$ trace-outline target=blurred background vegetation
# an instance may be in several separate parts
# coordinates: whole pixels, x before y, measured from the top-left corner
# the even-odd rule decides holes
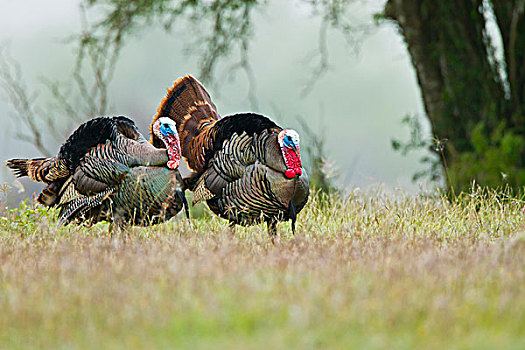
[[[316,95],[344,97],[359,93],[339,82],[330,84],[336,78],[330,73],[340,62],[330,56],[343,43],[345,56],[358,56],[364,42],[382,27],[395,27],[405,43],[419,88],[423,111],[410,110],[403,121],[410,133],[408,138],[399,140],[392,130],[385,141],[404,155],[418,158],[423,167],[413,171],[415,180],[423,179],[458,192],[469,188],[473,180],[483,186],[495,187],[506,185],[519,190],[525,181],[524,105],[525,101],[525,39],[524,0],[495,1],[487,0],[464,0],[453,2],[436,2],[428,0],[361,1],[357,0],[297,0],[293,9],[307,13],[315,30],[303,45],[302,57],[293,57],[297,61],[308,58],[302,72],[303,80],[294,86],[298,102],[312,100]],[[173,54],[173,50],[162,51],[163,47],[177,46],[175,55],[194,62],[196,69],[192,74],[209,86],[215,98],[221,99],[231,91],[223,88],[225,82],[236,80],[236,90],[246,94],[245,108],[267,114],[282,124],[295,124],[303,135],[303,147],[314,186],[328,192],[339,172],[333,164],[335,150],[346,157],[343,173],[351,173],[357,166],[344,146],[348,135],[332,131],[361,127],[344,121],[361,106],[354,102],[352,110],[343,110],[329,121],[323,120],[322,101],[318,112],[308,111],[306,117],[286,101],[262,103],[257,83],[267,78],[261,74],[260,61],[287,47],[278,48],[279,38],[270,38],[273,43],[265,52],[252,51],[257,35],[270,29],[256,24],[255,18],[279,14],[285,2],[246,0],[132,0],[80,0],[79,5],[79,31],[62,35],[62,45],[75,49],[75,63],[70,75],[61,80],[54,78],[39,78],[49,96],[47,105],[37,99],[34,86],[24,83],[23,68],[11,54],[5,44],[0,54],[0,82],[12,111],[11,118],[19,126],[14,136],[35,146],[42,155],[55,154],[54,149],[77,123],[96,115],[121,114],[110,101],[116,90],[112,84],[126,50],[150,30],[162,30],[162,39],[154,43],[161,48],[150,52],[150,56]],[[272,79],[287,72],[288,67],[271,75]],[[375,150],[359,149],[365,158]],[[286,18],[278,18],[280,24],[287,28]],[[337,33],[340,41],[333,43],[332,34]],[[389,76],[385,75],[384,83],[389,90]],[[384,103],[379,94],[375,104]],[[384,100],[385,110],[391,110],[388,102]],[[376,138],[372,133],[366,133],[365,138]],[[398,121],[403,115],[389,115]],[[269,20],[264,25],[277,25]],[[274,94],[281,93],[276,85]],[[371,58],[361,54],[364,61]],[[146,77],[149,71],[139,72]],[[285,117],[291,114],[295,121]]]
[[[426,116],[430,122],[435,142],[444,144],[435,148],[443,167],[448,167],[449,180],[448,186],[457,190],[466,190],[474,180],[484,186],[501,186],[502,181],[516,189],[521,188],[525,182],[524,164],[525,150],[524,145],[525,93],[525,0],[498,1],[480,0],[466,0],[450,2],[417,1],[413,0],[389,0],[386,4],[383,18],[395,21],[404,37],[416,71],[425,107]],[[488,28],[489,24],[498,36],[491,36]],[[495,45],[495,40],[500,40],[499,47]]]

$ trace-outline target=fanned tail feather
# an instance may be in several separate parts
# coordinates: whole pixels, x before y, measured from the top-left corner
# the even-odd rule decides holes
[[[154,123],[159,117],[169,117],[175,121],[178,125],[184,121],[190,107],[195,106],[197,102],[208,103],[215,111],[216,107],[209,94],[201,83],[191,75],[187,75],[175,81],[172,87],[168,89],[167,95],[163,99],[153,120]]]
[[[6,166],[10,169],[13,170],[15,176],[20,177],[29,176],[28,171],[28,163],[31,159],[11,159],[6,162]]]
[[[164,97],[152,122],[151,125],[159,118],[164,117],[168,117],[172,119],[176,122],[178,131],[181,138],[181,145],[186,135],[190,140],[201,132],[203,124],[210,124],[221,118],[216,110],[216,107],[209,94],[201,83],[190,74],[178,79],[168,91],[166,96]],[[156,147],[163,147],[161,142],[153,133],[150,125],[150,132],[152,136],[151,141]],[[184,154],[184,146],[182,148]]]
[[[54,174],[53,170],[56,164],[56,158],[34,158],[32,159],[11,159],[6,162],[6,166],[12,170],[17,177],[21,177],[28,176],[31,180],[40,182],[44,182],[48,183],[54,180]]]
[[[43,182],[48,184],[37,197],[38,202],[46,206],[52,206],[57,204],[59,191],[64,181],[59,179],[61,175],[59,164],[62,164],[55,159],[57,158],[35,158],[33,159],[12,159],[7,161],[6,166],[11,169],[17,177],[22,177],[27,176],[34,181]]]
[[[39,203],[46,206],[53,206],[53,205],[57,204],[59,197],[58,199],[58,195],[60,188],[61,184],[59,184],[55,182],[54,182],[50,184],[45,188],[44,188],[37,198],[38,203]]]

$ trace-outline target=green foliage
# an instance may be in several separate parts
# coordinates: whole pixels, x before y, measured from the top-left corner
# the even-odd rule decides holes
[[[507,185],[516,190],[522,189],[525,183],[525,170],[522,160],[525,153],[525,138],[517,133],[512,129],[507,128],[506,123],[502,121],[490,134],[484,123],[480,121],[473,130],[471,136],[472,151],[458,154],[457,159],[450,167],[450,175],[456,189],[461,190],[468,190],[471,182],[473,181],[484,186],[495,187],[500,187]]]
[[[48,224],[52,223],[56,223],[56,211],[42,206],[29,205],[27,199],[19,204],[19,208],[8,209],[4,215],[0,217],[0,230],[4,232],[17,232],[23,235],[38,233],[49,228]],[[41,223],[47,223],[44,225]]]
[[[478,123],[473,129],[468,140],[470,151],[454,152],[454,159],[446,169],[445,176],[449,176],[446,183],[458,193],[462,191],[469,191],[473,182],[483,186],[495,188],[511,187],[517,194],[521,192],[525,183],[525,168],[522,160],[525,153],[525,138],[514,129],[508,128],[506,122],[502,120],[490,134],[484,122]],[[402,122],[409,127],[410,133],[408,141],[392,140],[392,148],[405,155],[414,150],[430,149],[438,156],[447,154],[451,154],[448,140],[430,140],[423,135],[421,124],[416,117],[406,116]],[[436,181],[442,177],[440,157],[429,155],[421,158],[421,162],[427,165],[427,169],[416,173],[414,177],[414,181],[423,177]]]

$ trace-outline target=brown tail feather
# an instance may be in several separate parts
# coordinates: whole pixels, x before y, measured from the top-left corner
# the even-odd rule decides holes
[[[13,170],[14,174],[18,177],[28,176],[32,180],[34,181],[45,182],[47,183],[53,180],[48,178],[50,173],[54,167],[56,163],[55,158],[34,158],[32,159],[12,159],[7,161],[6,164],[7,167]]]
[[[11,159],[6,162],[6,165],[8,168],[13,170],[15,176],[19,177],[28,176],[28,166],[27,161],[28,163],[29,159]]]
[[[179,133],[181,146],[181,153],[186,159],[190,168],[195,171],[201,171],[205,165],[206,159],[206,154],[209,149],[213,148],[213,142],[216,131],[212,127],[218,119],[213,118],[218,115],[209,104],[205,103],[191,108],[187,117],[182,126],[182,131]]]
[[[46,206],[51,206],[57,204],[58,200],[58,196],[59,186],[57,183],[52,183],[42,190],[42,191],[37,198],[37,201],[41,204],[45,205]]]
[[[216,121],[221,117],[216,111],[216,107],[209,94],[201,83],[189,74],[175,81],[172,87],[168,90],[167,94],[163,99],[150,127],[150,132],[152,136],[151,141],[155,146],[163,147],[163,143],[157,138],[153,134],[151,127],[156,120],[161,117],[169,117],[175,121],[181,138],[181,143],[184,134],[194,137],[200,133],[199,127],[204,123]],[[199,108],[206,105],[205,109]],[[188,122],[190,118],[193,122]]]

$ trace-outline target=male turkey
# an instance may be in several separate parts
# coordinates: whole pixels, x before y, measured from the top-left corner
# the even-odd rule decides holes
[[[160,118],[153,124],[152,129],[165,148],[155,148],[140,134],[134,122],[124,116],[95,118],[79,126],[61,147],[57,156],[52,158],[12,159],[6,163],[18,177],[29,176],[32,180],[46,183],[47,187],[38,195],[38,202],[47,206],[56,206],[60,207],[59,226],[74,221],[85,221],[91,224],[103,220],[113,221],[119,228],[125,224],[148,225],[164,221],[176,215],[184,206],[187,212],[186,200],[181,188],[182,180],[178,168],[180,161],[180,144],[175,124],[170,118]]]
[[[203,85],[192,76],[188,75],[177,80],[164,98],[153,121],[168,117],[176,122],[181,141],[182,154],[189,166],[194,172],[190,178],[185,179],[185,185],[194,192],[194,203],[205,200],[214,213],[229,220],[231,225],[239,224],[248,225],[263,221],[267,223],[269,233],[275,236],[277,221],[291,220],[293,232],[297,214],[307,202],[309,193],[309,181],[306,172],[302,167],[299,146],[299,135],[294,130],[281,128],[268,118],[259,114],[247,113],[237,114],[221,118]],[[157,146],[162,142],[153,132],[152,143]]]

